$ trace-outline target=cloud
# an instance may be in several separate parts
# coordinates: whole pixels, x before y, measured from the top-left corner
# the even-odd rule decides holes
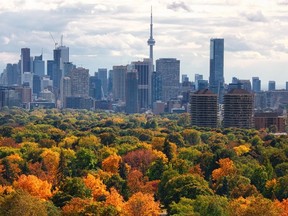
[[[288,0],[279,0],[278,3],[280,5],[288,5]]]
[[[263,15],[262,11],[255,11],[257,12],[246,13],[248,12],[243,12],[240,14],[248,20],[248,21],[255,22],[266,22],[267,20],[265,16]]]
[[[167,6],[168,9],[175,11],[177,11],[181,9],[186,11],[189,12],[191,11],[190,7],[183,2],[182,1],[180,2],[173,2],[168,5]]]

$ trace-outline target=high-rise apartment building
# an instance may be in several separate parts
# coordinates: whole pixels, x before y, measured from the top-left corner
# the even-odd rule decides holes
[[[261,79],[260,81],[259,77],[252,77],[252,88],[253,92],[255,92],[256,93],[261,91]]]
[[[274,81],[269,81],[268,84],[268,91],[275,91],[276,89],[276,82]]]
[[[226,128],[230,127],[247,128],[252,128],[253,126],[253,119],[254,101],[253,94],[243,89],[239,89],[235,88],[237,89],[233,89],[226,94],[224,96],[224,113],[223,126]]]
[[[209,85],[209,89],[214,93],[218,95],[219,104],[223,102],[224,88],[224,39],[215,38],[210,40],[210,68]]]
[[[159,73],[161,77],[162,83],[162,98],[163,102],[167,102],[169,100],[173,98],[175,98],[179,95],[180,85],[180,61],[175,58],[163,58],[156,60],[156,73]]]
[[[218,119],[217,115],[218,109],[217,94],[215,94],[211,91],[207,89],[203,89],[205,90],[200,90],[191,95],[190,102],[191,106],[190,109],[191,117],[191,121],[192,125],[202,127],[208,127],[215,128],[217,127]]]
[[[81,67],[79,67],[74,69],[70,72],[69,76],[71,80],[71,95],[74,97],[83,97],[85,98],[89,96],[89,70]]]
[[[124,102],[125,100],[125,86],[126,80],[127,66],[113,66],[112,76],[113,78],[112,77],[113,88],[112,86],[113,98],[115,100],[120,100]]]

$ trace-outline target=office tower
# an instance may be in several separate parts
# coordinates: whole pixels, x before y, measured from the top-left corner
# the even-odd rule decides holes
[[[64,64],[64,77],[68,75],[72,70],[76,68],[76,66],[71,62],[66,62],[62,63]]]
[[[70,97],[72,95],[71,84],[71,78],[69,77],[64,77],[63,80],[63,94],[64,98],[66,97]]]
[[[33,71],[34,75],[39,75],[37,76],[43,77],[45,74],[45,63],[44,63],[42,54],[39,56],[35,56],[34,60],[33,61]]]
[[[47,60],[47,76],[49,76],[52,81],[53,71],[54,69],[55,71],[54,67],[55,68],[54,60]]]
[[[69,47],[63,46],[61,41],[61,46],[57,47],[53,50],[53,62],[51,61],[47,61],[47,73],[51,78],[53,80],[53,84],[54,92],[56,98],[60,103],[60,107],[62,107],[63,99],[63,88],[64,68],[64,64],[68,62],[69,62]]]
[[[149,90],[152,89],[151,82],[152,76],[150,76],[150,65],[151,67],[150,61],[149,59],[145,59],[142,61],[132,62],[130,68],[131,66],[131,70],[137,70],[138,84],[138,103],[140,111],[148,110],[151,105],[152,92]]]
[[[261,79],[260,81],[259,77],[252,77],[252,90],[257,93],[258,92],[262,91],[261,90]]]
[[[72,93],[71,86],[71,78],[69,77],[64,77],[63,80],[63,107],[67,107],[66,99],[67,97],[71,97]]]
[[[55,102],[55,98],[53,93],[49,90],[47,89],[45,89],[39,93],[39,97],[42,99],[43,99],[48,102],[53,103]]]
[[[163,58],[156,60],[156,72],[160,74],[162,81],[162,98],[163,102],[167,102],[169,100],[178,96],[180,88],[180,82],[179,84],[180,74],[180,61],[175,58]]]
[[[268,91],[275,91],[276,89],[276,82],[274,81],[269,81],[268,84]]]
[[[2,87],[4,86],[0,87],[0,109],[1,109],[5,106],[10,107],[17,106],[15,107],[20,107],[21,105],[21,91],[14,87]]]
[[[107,84],[108,86],[107,73],[107,69],[105,68],[99,68],[98,71],[98,79],[102,80],[101,81],[103,94],[106,96],[107,96],[108,92],[108,88]]]
[[[21,74],[21,85],[23,82],[23,76],[24,72],[31,72],[31,68],[30,53],[30,48],[21,48],[21,68],[20,66]]]
[[[130,114],[137,113],[138,111],[138,91],[137,93],[138,88],[137,71],[135,70],[133,71],[131,71],[127,72],[126,77],[126,113]]]
[[[107,86],[108,95],[111,95],[113,92],[113,70],[109,70],[108,77],[108,88]]]
[[[150,37],[147,42],[148,45],[150,49],[149,52],[150,50],[149,55],[149,56],[152,66],[151,74],[152,73],[154,69],[153,68],[154,61],[153,60],[153,46],[155,45],[155,41],[153,37],[153,19],[152,12],[152,8],[151,6],[151,10],[150,25]]]
[[[195,81],[194,79],[195,85],[195,90],[199,90],[199,80],[203,80],[203,75],[197,74],[195,74]]]
[[[203,89],[205,90],[199,90],[193,94],[191,96],[190,100],[191,108],[190,106],[191,120],[191,124],[195,126],[216,128],[217,127],[218,119],[217,115],[218,109],[217,94],[215,94],[211,91],[207,89]]]
[[[37,97],[41,91],[41,77],[38,75],[34,74],[33,77],[33,87],[32,91],[34,95],[35,94]]]
[[[71,95],[75,97],[88,97],[89,95],[89,70],[81,67],[80,67],[73,69],[69,74],[69,76],[71,80]]]
[[[48,89],[52,90],[53,88],[53,82],[50,78],[49,76],[44,76],[43,78],[42,76],[41,83],[41,91],[45,89]]]
[[[210,70],[209,85],[209,89],[214,93],[218,95],[219,104],[223,102],[224,88],[224,39],[211,39],[210,42]]]
[[[31,72],[30,53],[30,48],[22,48],[21,51],[21,71],[22,73],[27,72]]]
[[[288,82],[286,82],[286,91],[288,91]]]
[[[126,78],[127,66],[113,66],[113,70],[112,74],[113,78],[112,77],[113,83],[113,91],[112,89],[113,95],[113,99],[116,100],[120,100],[124,102],[125,100],[125,84]]]
[[[208,80],[198,80],[198,90],[203,90],[209,87],[209,85]]]
[[[254,101],[253,94],[243,89],[233,89],[224,95],[224,113],[223,126],[226,128],[230,127],[247,128],[252,128],[253,126],[253,110],[254,108],[253,103]]]
[[[22,85],[28,87],[30,87],[32,91],[33,87],[33,74],[30,72],[24,72],[22,76],[23,80],[22,78]]]
[[[153,103],[157,101],[161,101],[162,99],[162,80],[160,74],[156,72],[153,72],[152,75],[152,101]]]
[[[181,81],[181,83],[188,81],[189,81],[189,78],[187,74],[182,74]]]
[[[20,76],[19,71],[20,73],[19,69],[18,64],[7,64],[6,67],[7,79],[7,83],[5,83],[9,86],[15,85],[19,85],[19,74]]]
[[[102,91],[102,82],[98,77],[98,75],[94,75],[96,76],[91,76],[89,79],[89,96],[95,99],[96,100],[101,100],[103,96]]]

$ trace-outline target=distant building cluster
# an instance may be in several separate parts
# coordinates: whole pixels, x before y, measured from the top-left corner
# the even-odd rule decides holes
[[[128,114],[136,113],[151,112],[155,114],[190,112],[192,125],[203,127],[220,127],[263,128],[275,126],[279,132],[285,131],[286,123],[286,111],[288,103],[288,81],[285,90],[277,90],[275,81],[268,81],[268,91],[262,91],[260,77],[252,77],[252,81],[234,77],[231,83],[226,84],[224,78],[224,38],[211,38],[210,43],[210,69],[209,80],[205,80],[202,74],[195,74],[195,78],[192,82],[187,75],[183,74],[180,81],[180,60],[173,58],[161,58],[156,60],[154,65],[153,52],[154,45],[152,14],[151,12],[150,35],[147,43],[149,47],[149,58],[132,62],[126,65],[114,65],[111,69],[99,68],[92,76],[88,69],[74,65],[69,59],[69,47],[56,43],[53,52],[53,59],[44,61],[42,55],[32,57],[29,48],[22,48],[19,61],[15,63],[8,63],[0,78],[0,108],[17,106],[28,109],[43,108],[63,108],[96,110],[101,109],[118,112],[124,112]]]

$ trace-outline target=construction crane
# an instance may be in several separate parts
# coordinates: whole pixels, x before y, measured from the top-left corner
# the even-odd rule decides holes
[[[49,33],[51,37],[54,42],[55,48],[56,49],[58,44],[55,40],[52,34],[51,33],[50,31]]]

